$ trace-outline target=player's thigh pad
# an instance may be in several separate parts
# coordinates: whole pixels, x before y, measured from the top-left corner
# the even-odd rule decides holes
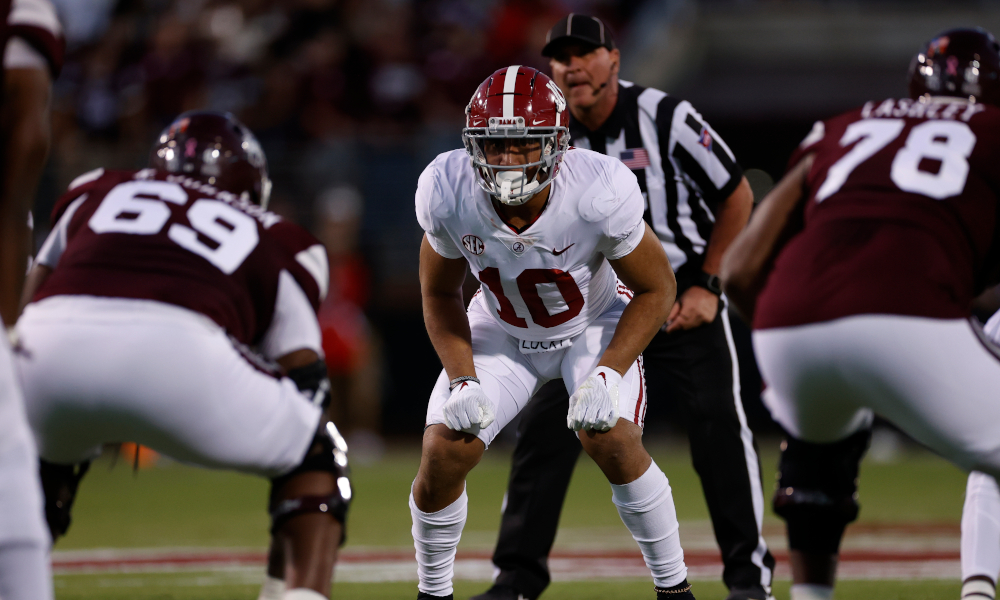
[[[775,389],[770,396],[793,410],[775,415],[787,420],[787,413],[798,417],[796,425],[808,441],[829,441],[815,438],[840,425],[844,428],[845,416],[869,409],[897,425],[912,437],[965,469],[976,469],[1000,476],[1000,362],[995,349],[969,321],[885,315],[861,315],[813,325],[762,331],[754,333],[754,344],[765,381]],[[822,427],[816,406],[828,410],[832,426]]]
[[[94,448],[108,442],[135,441],[181,461],[272,476],[287,472],[299,464],[318,426],[321,411],[300,394],[290,379],[278,379],[255,368],[235,348],[223,331],[207,318],[185,309],[160,303],[119,299],[79,299],[75,297],[56,297],[28,307],[18,327],[25,350],[18,358],[30,422],[37,437],[41,456],[54,463],[74,463],[92,457]]]
[[[469,318],[476,375],[487,397],[495,406],[495,420],[490,426],[479,431],[477,437],[488,446],[504,426],[511,421],[526,404],[542,383],[527,357],[517,349],[517,340],[506,333],[489,314],[482,310],[478,302],[473,302],[469,311]],[[430,396],[426,419],[427,425],[444,423],[442,407],[450,397],[448,374],[442,370]]]
[[[572,395],[594,371],[614,334],[624,308],[624,303],[617,303],[588,326],[583,333],[574,338],[573,343],[566,351],[561,367],[561,372],[568,393]],[[619,418],[630,421],[642,427],[644,423],[647,401],[641,354],[624,375],[619,390]]]
[[[29,429],[20,388],[17,384],[12,354],[5,335],[0,335],[0,543],[25,543],[46,547],[49,543],[49,535],[42,517],[42,496],[35,443]]]

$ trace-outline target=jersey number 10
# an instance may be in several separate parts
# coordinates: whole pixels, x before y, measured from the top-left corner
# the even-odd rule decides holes
[[[965,186],[969,171],[968,159],[976,143],[976,136],[966,124],[961,122],[932,120],[914,126],[907,137],[905,144],[895,155],[890,172],[891,181],[901,190],[941,200],[960,194]],[[858,121],[849,125],[840,141],[842,147],[857,142],[854,147],[829,168],[826,179],[816,193],[816,201],[821,202],[838,191],[857,167],[896,139],[905,127],[905,120],[872,118]],[[921,170],[918,166],[924,158],[941,161],[937,174]]]
[[[201,198],[192,203],[186,214],[190,227],[179,223],[172,224],[167,231],[167,238],[185,249],[199,255],[228,275],[236,271],[257,245],[259,237],[255,219],[219,200]],[[183,206],[190,200],[187,192],[178,184],[161,181],[131,181],[116,186],[108,193],[87,224],[96,233],[120,233],[144,235],[155,235],[162,231],[172,214],[167,202]]]
[[[534,323],[543,328],[551,328],[565,323],[580,314],[584,305],[583,296],[571,275],[558,269],[526,269],[520,273],[516,279],[519,293]],[[518,317],[512,304],[503,291],[499,269],[495,267],[489,267],[478,273],[478,278],[497,299],[500,306],[497,316],[507,323],[520,328],[529,328],[526,319]],[[537,284],[555,283],[568,308],[551,316],[537,290]]]

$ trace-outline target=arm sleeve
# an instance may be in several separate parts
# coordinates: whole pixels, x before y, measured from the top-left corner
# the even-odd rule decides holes
[[[4,69],[37,69],[41,70],[48,69],[48,63],[45,57],[25,41],[18,37],[11,37],[8,41],[3,57],[3,65]]]
[[[446,196],[440,182],[437,165],[438,161],[434,160],[424,171],[419,178],[415,199],[417,221],[425,232],[429,243],[438,254],[446,258],[454,259],[463,258],[462,253],[445,229],[442,220],[437,213],[444,205]]]
[[[35,259],[35,263],[44,265],[51,268],[56,267],[68,243],[68,233],[69,225],[78,207],[86,200],[86,196],[81,196],[71,203],[53,228],[40,249]]]
[[[617,260],[632,252],[642,239],[645,229],[643,225],[644,200],[634,173],[619,161],[609,161],[610,166],[608,171],[609,183],[615,199],[614,206],[604,223],[606,241],[600,249],[608,260]]]
[[[314,350],[322,357],[322,338],[320,328],[313,308],[305,293],[290,273],[284,270],[279,273],[278,289],[272,321],[259,344],[260,351],[266,358],[273,361],[295,350],[306,349]]]
[[[711,203],[722,201],[729,197],[742,180],[743,173],[732,152],[722,139],[707,123],[688,101],[681,101],[675,108],[672,117],[668,119],[665,115],[658,115],[657,120],[660,124],[670,123],[669,137],[660,136],[661,141],[669,138],[672,147],[670,151],[681,167],[684,173],[699,189],[703,197]]]
[[[12,0],[7,22],[12,38],[21,40],[35,50],[45,61],[43,68],[48,68],[53,80],[58,76],[63,64],[65,51],[65,42],[60,22],[54,6],[50,0]],[[5,57],[5,68],[26,68],[15,66],[7,66]]]

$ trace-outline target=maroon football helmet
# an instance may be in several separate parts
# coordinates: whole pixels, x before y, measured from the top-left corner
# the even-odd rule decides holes
[[[178,116],[160,135],[152,150],[148,166],[202,181],[223,190],[239,194],[247,193],[252,201],[266,209],[270,197],[271,182],[268,176],[266,158],[260,145],[250,130],[230,113],[203,111],[189,111]]]
[[[964,28],[945,31],[934,38],[915,56],[910,66],[909,96],[914,99],[929,96],[950,96],[967,98],[973,101],[1000,106],[1000,45],[992,34],[980,28]]]
[[[503,203],[511,205],[522,204],[550,184],[569,145],[568,116],[565,112],[566,103],[563,93],[549,77],[533,68],[515,65],[497,71],[486,79],[476,91],[466,109],[466,126],[463,130],[463,140],[475,170],[480,187]],[[487,162],[484,144],[491,140],[538,140],[541,148],[540,160],[522,165],[492,165]]]

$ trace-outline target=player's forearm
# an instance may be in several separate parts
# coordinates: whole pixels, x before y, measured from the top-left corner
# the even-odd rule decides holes
[[[726,251],[748,222],[753,206],[753,193],[745,177],[735,190],[719,207],[716,214],[716,218],[705,254],[702,268],[706,273],[718,274],[722,259]]]
[[[25,282],[20,304],[20,309],[23,310],[26,305],[30,302],[38,290],[51,274],[53,272],[53,268],[43,264],[35,263],[28,274]]]
[[[13,69],[5,72],[3,105],[0,109],[0,139],[5,140],[2,148],[3,164],[3,180],[0,184],[0,314],[8,324],[13,323],[19,313],[21,293],[27,267],[27,260],[31,250],[31,236],[27,224],[28,214],[49,149],[50,131],[48,112],[50,82],[48,72],[38,69]]]
[[[6,325],[13,325],[19,313],[20,293],[24,282],[30,246],[30,232],[27,226],[27,212],[23,213],[25,221],[18,223],[22,213],[18,212],[9,213],[5,212],[0,218],[0,316]]]
[[[606,366],[624,375],[649,343],[666,320],[675,298],[676,286],[671,277],[673,285],[659,290],[635,294],[633,298],[623,312],[612,338],[600,361],[598,366]]]
[[[462,296],[459,292],[455,295],[447,295],[423,296],[423,308],[425,324],[429,337],[449,378],[453,379],[462,376],[476,376],[471,341],[471,332]]]
[[[720,276],[724,290],[734,306],[748,322],[752,322],[757,296],[762,289],[773,265],[773,259],[791,236],[801,227],[801,213],[805,178],[812,163],[812,157],[808,156],[794,167],[763,200],[747,226],[736,238],[725,255],[720,266]]]

